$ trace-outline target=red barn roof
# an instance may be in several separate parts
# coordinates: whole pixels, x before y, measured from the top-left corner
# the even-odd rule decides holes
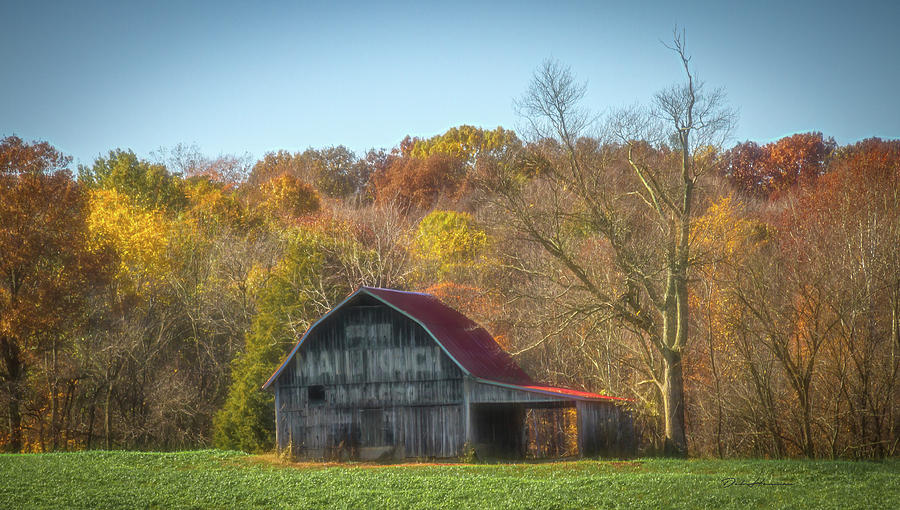
[[[476,377],[503,382],[522,385],[533,384],[532,378],[518,366],[509,354],[504,351],[487,331],[462,314],[442,302],[430,294],[406,292],[379,288],[363,288],[369,293],[421,324],[435,339],[453,360],[466,372]]]
[[[369,295],[421,325],[463,372],[485,382],[501,384],[519,390],[581,400],[628,400],[593,393],[538,385],[515,362],[509,354],[502,349],[487,331],[465,316],[429,294],[370,287],[361,287],[310,327],[277,370],[262,387],[268,388],[292,358],[309,334],[320,322],[360,294]]]

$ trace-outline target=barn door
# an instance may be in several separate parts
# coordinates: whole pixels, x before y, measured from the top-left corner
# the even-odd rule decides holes
[[[383,408],[376,408],[374,409],[364,409],[360,410],[361,445],[367,447],[388,446],[392,446],[394,442],[393,431],[385,412]]]

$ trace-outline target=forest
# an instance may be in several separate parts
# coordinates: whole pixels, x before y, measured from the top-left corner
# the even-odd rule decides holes
[[[685,81],[662,90],[645,104],[596,117],[582,105],[585,87],[565,65],[545,61],[515,105],[525,127],[518,131],[460,125],[433,137],[407,136],[394,147],[357,154],[343,145],[266,153],[259,161],[240,154],[205,155],[195,144],[163,148],[144,158],[122,147],[79,167],[48,142],[23,140],[13,135],[0,139],[0,447],[13,453],[105,449],[174,450],[211,446],[257,452],[274,448],[273,395],[259,389],[311,323],[361,285],[430,292],[485,327],[529,374],[548,383],[631,398],[645,455],[664,452],[701,457],[788,457],[874,459],[898,455],[900,432],[900,141],[871,138],[843,146],[819,131],[798,133],[765,143],[731,141],[736,115],[722,92],[695,79],[677,40],[675,50],[684,63]]]

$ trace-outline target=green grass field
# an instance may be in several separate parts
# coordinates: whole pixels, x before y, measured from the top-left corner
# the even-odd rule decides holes
[[[633,461],[583,461],[533,464],[372,466],[368,465],[281,464],[273,457],[256,457],[237,452],[205,451],[175,453],[95,452],[0,456],[0,508],[457,508],[840,508],[883,509],[900,507],[900,459],[882,462],[741,460],[737,461],[644,459]],[[755,482],[792,484],[788,485],[750,485]]]

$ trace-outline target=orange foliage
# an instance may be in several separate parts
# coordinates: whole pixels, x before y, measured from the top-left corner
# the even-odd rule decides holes
[[[823,182],[824,188],[829,188],[835,192],[864,189],[895,189],[900,183],[900,140],[884,141],[878,138],[871,138],[859,142],[852,146],[844,147],[836,153],[832,166],[832,170]]]
[[[511,346],[510,339],[501,324],[496,321],[497,317],[502,317],[502,305],[484,290],[476,287],[449,282],[432,285],[423,291],[433,295],[445,303],[481,325],[491,333],[501,348],[508,351]]]
[[[782,193],[798,185],[810,183],[825,173],[827,160],[837,146],[832,138],[824,139],[822,133],[802,133],[786,137],[761,147],[752,141],[739,144],[728,153],[729,162],[725,170],[726,176],[737,189],[748,194],[767,197]]]
[[[454,194],[463,183],[465,175],[465,162],[461,159],[444,153],[435,153],[423,159],[412,157],[397,158],[385,171],[373,175],[376,199],[382,202],[395,200],[404,212],[413,209],[426,209],[433,206],[442,193]]]

